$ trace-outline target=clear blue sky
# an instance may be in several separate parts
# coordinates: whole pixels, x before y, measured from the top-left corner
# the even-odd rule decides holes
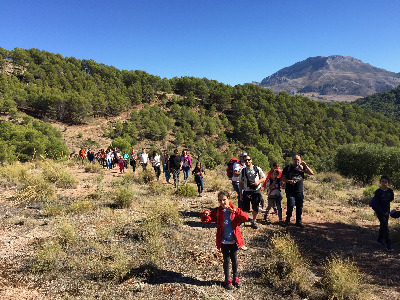
[[[185,0],[85,0],[53,1],[37,0],[1,0],[0,5],[0,47],[10,50],[16,48],[35,48],[81,59],[90,59],[125,70],[143,70],[151,74],[169,78],[184,76],[204,77],[232,85],[261,80],[281,69],[312,56],[327,56],[335,54],[355,57],[369,64],[395,72],[400,72],[400,0],[339,0],[335,1],[313,0],[255,0],[251,1]]]

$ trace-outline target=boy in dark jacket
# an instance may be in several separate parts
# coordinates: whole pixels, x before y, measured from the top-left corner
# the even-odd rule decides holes
[[[388,187],[389,180],[387,176],[382,176],[380,180],[380,188],[375,191],[373,208],[378,218],[380,225],[379,233],[377,242],[384,247],[386,247],[386,251],[393,251],[393,250],[389,236],[389,231],[388,224],[390,208],[390,202],[394,200],[394,195],[393,190]]]

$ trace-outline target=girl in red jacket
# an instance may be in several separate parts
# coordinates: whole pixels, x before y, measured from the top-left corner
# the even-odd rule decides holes
[[[222,250],[223,258],[223,266],[225,278],[225,287],[230,290],[233,289],[233,285],[237,287],[241,286],[237,273],[238,267],[238,261],[237,259],[238,251],[244,244],[243,237],[239,228],[239,224],[247,221],[249,216],[239,208],[235,208],[230,201],[230,194],[226,191],[221,191],[218,195],[218,199],[220,206],[214,209],[210,212],[208,209],[201,214],[201,221],[205,223],[213,222],[217,223],[216,244],[217,248]],[[230,277],[230,263],[232,262],[232,273],[233,283]]]

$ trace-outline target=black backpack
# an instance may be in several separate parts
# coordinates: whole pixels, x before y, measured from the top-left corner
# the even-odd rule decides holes
[[[242,170],[242,177],[245,176],[247,181],[247,187],[250,188],[254,188],[252,189],[256,190],[256,186],[252,185],[251,183],[252,183],[249,179],[247,169],[245,166]],[[256,174],[256,176],[260,177],[259,176],[259,171],[257,166],[253,165],[253,169]]]

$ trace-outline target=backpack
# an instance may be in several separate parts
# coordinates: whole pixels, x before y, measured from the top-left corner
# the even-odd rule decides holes
[[[249,185],[250,180],[249,179],[247,169],[248,168],[244,167],[241,172],[242,172],[242,177],[245,176],[247,181],[247,186],[249,187],[253,187]],[[257,177],[258,176],[259,178],[259,171],[257,166],[253,165],[253,169]]]
[[[371,200],[369,204],[370,208],[371,207],[374,211],[376,207],[376,202],[375,195]]]
[[[229,179],[231,179],[233,176],[233,165],[237,162],[238,162],[240,161],[236,158],[231,158],[229,162],[227,164],[227,168],[226,172]]]

